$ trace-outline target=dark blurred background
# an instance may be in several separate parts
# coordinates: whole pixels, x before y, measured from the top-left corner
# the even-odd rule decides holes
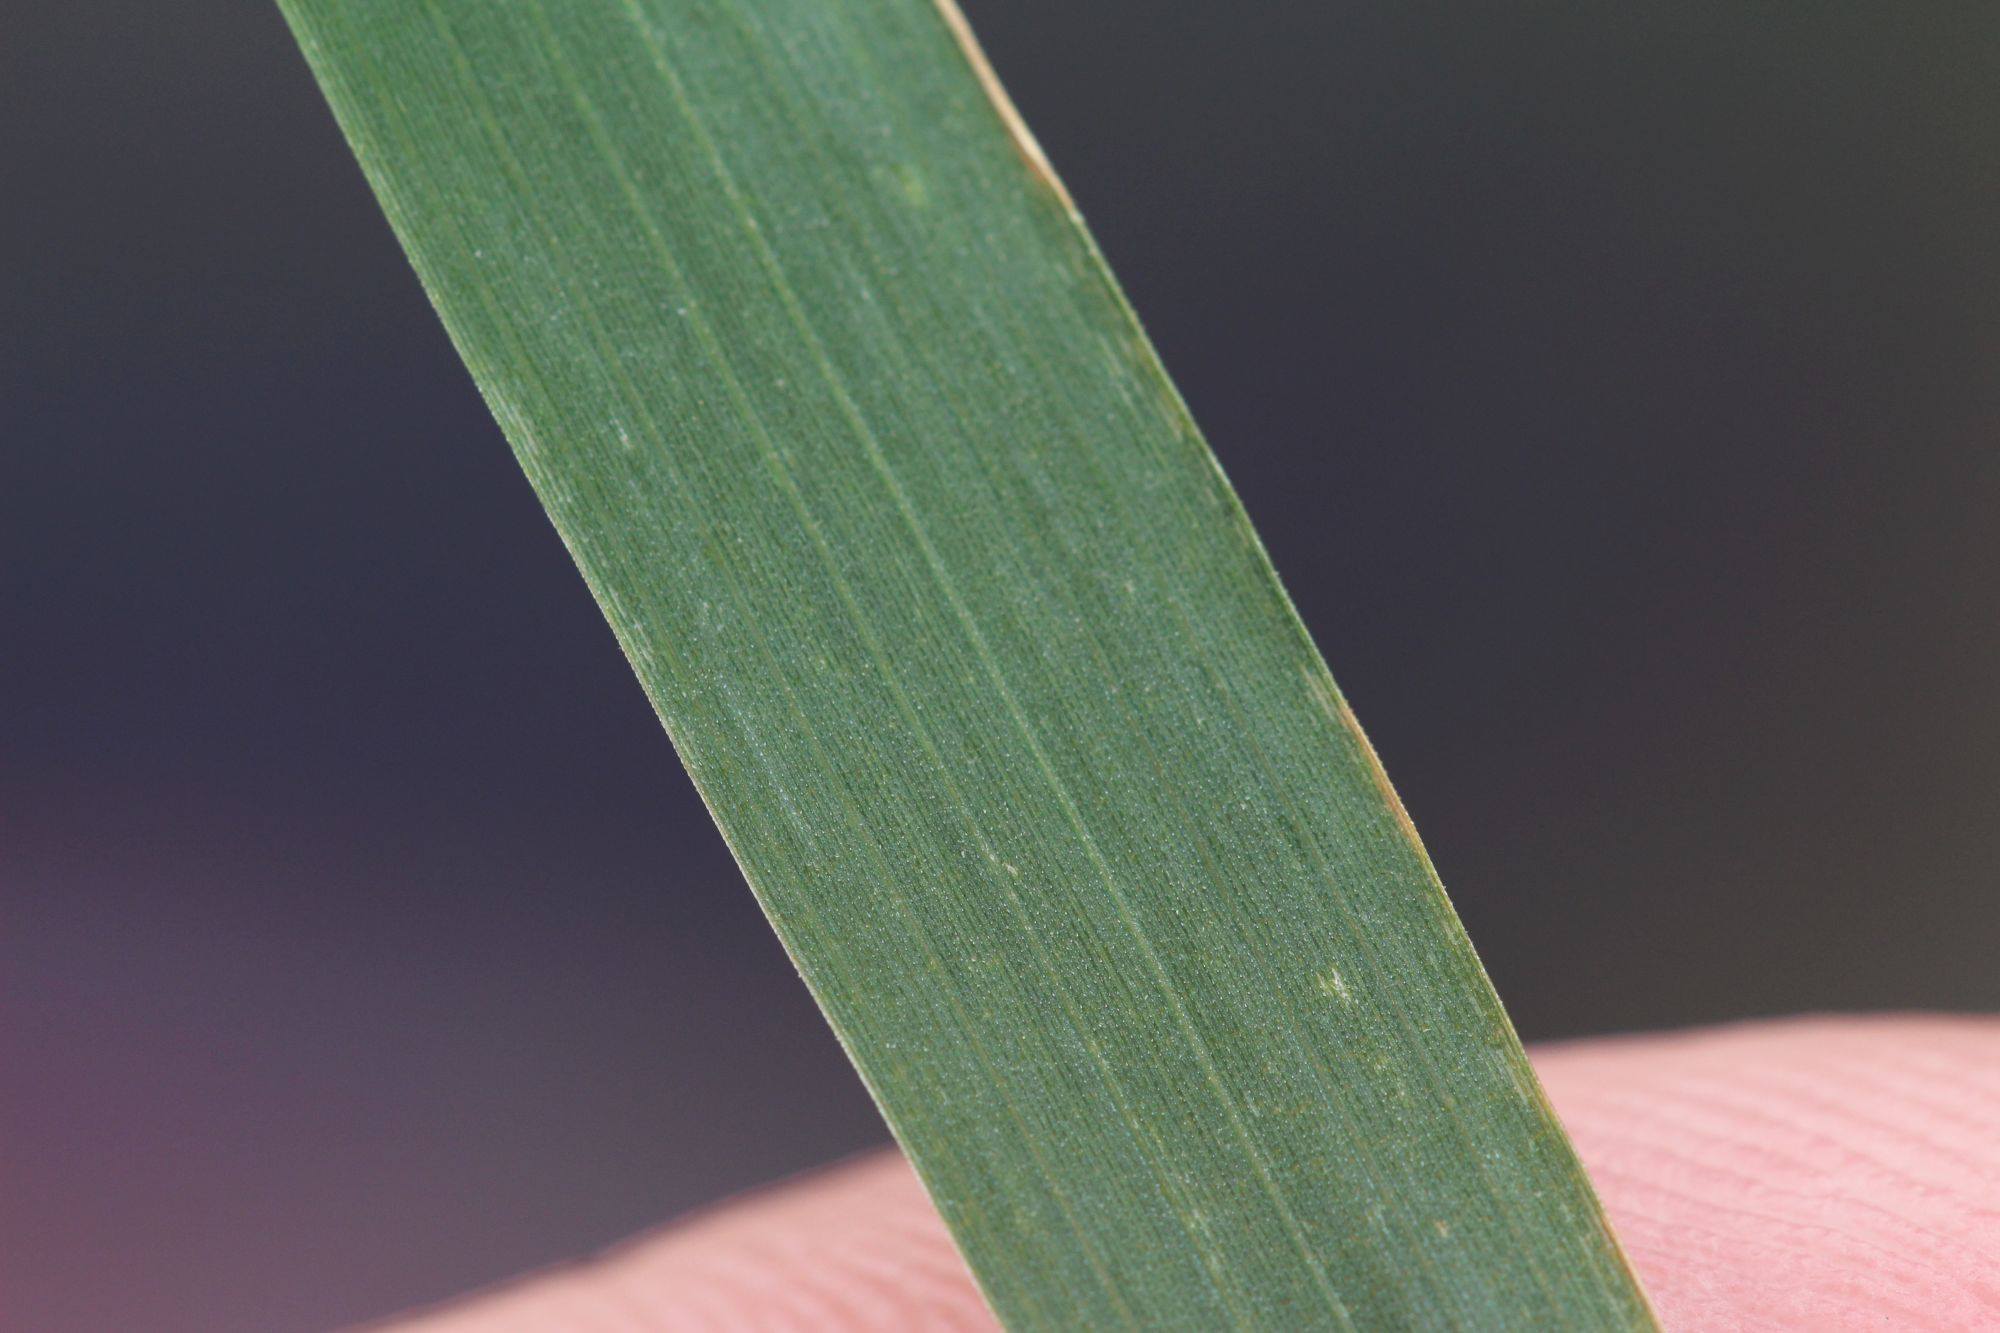
[[[306,1330],[390,1312],[603,1243],[710,1198],[884,1139],[880,1124],[755,909],[597,614],[430,313],[270,4],[16,6],[0,26],[0,340],[0,908],[4,908],[5,1321],[23,1330]],[[2000,28],[1986,4],[1164,3],[979,0],[970,13],[1135,299],[1420,824],[1505,998],[1530,1039],[1823,1008],[2000,1007],[2000,524]]]

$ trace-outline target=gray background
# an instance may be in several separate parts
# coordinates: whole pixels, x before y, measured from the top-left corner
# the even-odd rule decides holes
[[[304,1330],[390,1311],[601,1243],[711,1197],[881,1140],[881,1127],[762,923],[584,592],[432,318],[269,5],[17,5],[0,26],[0,348],[0,877],[7,1324],[31,1330]],[[1161,3],[982,0],[971,14],[1143,313],[1415,815],[1506,1000],[1531,1038],[1827,1007],[2000,1006],[1995,814],[2000,808],[2000,375],[2000,30],[1984,5]]]

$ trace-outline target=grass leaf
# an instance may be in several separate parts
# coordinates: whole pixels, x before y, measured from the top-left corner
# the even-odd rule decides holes
[[[781,937],[926,1182],[996,1310],[1011,1327],[1647,1327],[1646,1307],[1409,823],[1222,476],[1063,192],[950,11],[914,0],[281,0],[305,53],[423,282]]]

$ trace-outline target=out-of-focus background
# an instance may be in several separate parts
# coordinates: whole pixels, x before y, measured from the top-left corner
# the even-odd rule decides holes
[[[31,1330],[307,1330],[383,1314],[601,1244],[695,1204],[885,1138],[869,1104],[786,963],[381,221],[272,5],[74,2],[11,11],[0,48],[0,908],[4,1323]],[[1145,317],[1415,815],[1502,993],[1530,1039],[1817,1008],[2000,1006],[2000,31],[1986,5],[1162,3],[978,0],[970,14]]]

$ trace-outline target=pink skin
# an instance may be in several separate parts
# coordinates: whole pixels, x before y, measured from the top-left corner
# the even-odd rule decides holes
[[[2000,1019],[1904,1017],[1801,1020],[1541,1047],[1534,1059],[1665,1326],[1677,1330],[2000,1329]],[[861,1158],[711,1209],[600,1257],[464,1301],[398,1326],[407,1333],[614,1333],[760,1330],[843,1331],[991,1330],[994,1326],[938,1221],[901,1157],[886,1153]]]

